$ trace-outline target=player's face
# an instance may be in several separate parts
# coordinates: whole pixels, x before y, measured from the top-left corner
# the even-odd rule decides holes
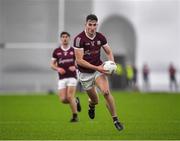
[[[70,37],[67,35],[65,34],[61,36],[61,43],[64,45],[68,45],[70,40]]]
[[[88,20],[86,23],[86,31],[88,35],[92,36],[96,33],[97,27],[97,21],[93,20]]]

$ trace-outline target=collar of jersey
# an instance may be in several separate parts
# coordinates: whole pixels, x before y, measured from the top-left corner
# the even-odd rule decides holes
[[[65,51],[69,50],[70,46],[67,47],[69,48],[64,48],[62,44],[61,46],[61,48],[64,52]]]
[[[83,30],[85,31],[86,38],[87,37],[92,40],[96,37],[96,32],[94,36],[95,37],[89,37],[86,31],[87,30]]]

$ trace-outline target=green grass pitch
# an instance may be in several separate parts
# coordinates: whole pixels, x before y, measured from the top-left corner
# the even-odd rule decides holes
[[[169,94],[157,93],[145,94],[125,92],[113,92],[113,95],[116,101],[116,105],[119,117],[125,126],[125,130],[120,132],[116,130],[112,122],[112,120],[105,105],[105,101],[102,95],[100,95],[99,105],[96,108],[96,116],[94,120],[89,119],[87,114],[88,104],[88,96],[84,93],[79,93],[77,94],[80,98],[82,106],[82,111],[79,115],[80,122],[76,123],[71,123],[69,122],[71,115],[69,105],[65,105],[60,103],[57,95],[39,95],[35,94],[23,96],[0,96],[0,140],[12,140],[10,139],[18,140],[22,139],[29,140],[78,140],[129,140],[133,139],[136,140],[180,140],[180,94],[175,94],[167,93]]]

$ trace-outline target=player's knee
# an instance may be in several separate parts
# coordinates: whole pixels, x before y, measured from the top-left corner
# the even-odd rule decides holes
[[[64,98],[60,100],[62,101],[61,102],[65,104],[68,104],[69,103],[68,99]]]
[[[71,96],[67,96],[66,98],[69,102],[72,101],[72,97]]]
[[[108,89],[104,89],[103,91],[102,89],[102,92],[105,97],[110,95],[110,91]]]

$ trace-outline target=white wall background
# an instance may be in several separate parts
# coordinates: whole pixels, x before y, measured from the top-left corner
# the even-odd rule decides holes
[[[3,17],[2,17],[4,33],[4,41],[7,42],[56,42],[57,37],[58,33],[58,0],[5,0],[1,0],[1,5]]]
[[[64,7],[65,5],[64,11],[65,9],[64,16],[64,30],[70,31],[72,36],[72,40],[73,42],[73,37],[77,36],[76,35],[84,30],[84,26],[86,18],[87,15],[93,12],[92,9],[92,1],[90,0],[64,0],[65,3]]]
[[[57,44],[56,44],[59,33],[58,32],[58,6],[58,0],[0,0],[0,44],[2,41],[5,45],[5,48],[0,48],[0,91],[25,91],[23,92],[32,91],[47,91],[51,89],[56,89],[57,85],[57,74],[50,69],[50,65],[51,57],[53,49],[57,47]]]
[[[150,78],[152,90],[167,90],[168,86],[168,76],[167,69],[170,62],[174,62],[179,72],[178,75],[178,81],[180,81],[180,5],[180,0],[0,0],[0,43],[5,43],[7,47],[15,48],[22,47],[28,48],[30,46],[36,47],[44,49],[42,55],[45,59],[39,62],[39,66],[45,70],[44,74],[41,75],[42,79],[39,83],[44,83],[44,75],[47,80],[52,76],[55,78],[55,73],[50,70],[47,60],[51,58],[51,51],[56,47],[55,43],[57,42],[59,28],[69,31],[72,35],[72,38],[84,29],[85,17],[91,13],[95,13],[99,18],[100,27],[107,18],[113,15],[117,15],[127,19],[132,25],[136,34],[136,44],[135,59],[139,72],[139,84],[142,85],[141,71],[143,63],[147,62],[151,70]],[[17,57],[19,60],[8,60],[9,64],[4,63],[10,54],[18,55],[18,51],[0,49],[0,86],[10,84],[9,76],[25,78],[23,75],[15,74],[17,76],[12,76],[13,71],[7,73],[3,71],[12,66],[13,62],[20,62],[21,58]],[[24,62],[32,62],[35,57],[36,53],[31,50],[27,57],[23,56],[22,57],[28,59]],[[37,78],[36,73],[34,75],[26,84],[34,83]],[[121,53],[121,49],[113,45],[112,49]],[[10,85],[17,84],[14,78]],[[56,81],[51,82],[51,84],[56,88]],[[106,38],[110,38],[113,42],[113,37],[109,36]],[[37,70],[38,63],[34,62]],[[23,70],[24,64],[19,69]],[[60,9],[63,5],[64,9]],[[8,55],[4,57],[4,53]],[[29,56],[32,56],[32,61]],[[47,72],[49,76],[46,77]],[[107,30],[111,32],[111,29]],[[112,43],[116,45],[116,42]],[[36,58],[40,60],[42,58]],[[28,64],[25,64],[28,68]],[[65,17],[58,17],[63,16]]]
[[[2,0],[0,0],[0,43],[4,42],[3,41],[3,30],[2,26],[3,22],[2,17],[3,17],[2,12],[3,14],[2,9]]]
[[[136,7],[139,9],[139,17],[140,17],[138,21],[139,37],[139,43],[138,48],[139,46],[137,57],[138,59],[137,64],[141,69],[143,61],[144,62],[148,62],[148,63],[151,68],[152,73],[151,78],[151,82],[152,88],[161,89],[161,86],[165,85],[168,86],[168,78],[167,71],[169,63],[172,62],[174,63],[178,70],[180,70],[180,62],[179,58],[180,52],[178,51],[179,49],[179,33],[178,29],[180,26],[178,21],[180,17],[179,16],[178,11],[180,7],[179,8],[179,3],[180,1],[175,0],[173,1],[162,1],[158,0],[160,1],[153,1],[141,3]]]

